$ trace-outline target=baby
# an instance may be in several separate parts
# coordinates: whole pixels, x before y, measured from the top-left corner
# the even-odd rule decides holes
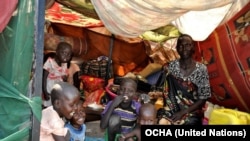
[[[69,44],[65,42],[60,42],[57,47],[55,56],[53,57],[48,57],[43,66],[43,83],[42,87],[44,99],[43,100],[43,106],[46,107],[51,106],[51,103],[50,96],[52,88],[57,82],[64,81],[66,82],[68,78],[69,73],[68,66],[67,66],[70,61],[72,57],[72,46]]]

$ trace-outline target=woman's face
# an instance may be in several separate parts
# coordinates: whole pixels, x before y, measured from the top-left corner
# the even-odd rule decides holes
[[[188,37],[183,37],[183,39],[181,39],[177,47],[177,51],[182,59],[184,59],[192,57],[192,56],[194,52],[194,44],[192,40]]]

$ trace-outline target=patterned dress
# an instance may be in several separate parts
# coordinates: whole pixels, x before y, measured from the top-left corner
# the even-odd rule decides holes
[[[180,65],[178,60],[177,60],[170,62],[167,67],[168,74],[166,80],[166,82],[164,86],[164,92],[166,100],[165,101],[171,112],[172,113],[178,112],[179,111],[183,109],[187,109],[189,107],[198,100],[201,99],[207,99],[211,97],[211,92],[208,73],[206,66],[202,63],[196,62],[196,67],[190,75],[186,77],[184,77],[180,70]],[[188,114],[190,117],[194,117],[201,118],[199,117],[198,117],[201,111],[198,110]],[[187,120],[191,120],[189,119],[187,118]]]
[[[54,59],[49,57],[45,63],[44,64],[43,69],[47,70],[49,73],[47,79],[47,91],[50,93],[54,84],[56,84],[58,82],[63,81],[62,77],[66,75],[67,76],[68,76],[68,72],[67,63],[62,63],[62,64],[60,67]],[[43,105],[46,106],[46,107],[51,105],[51,100],[47,101],[43,101]]]
[[[141,105],[140,103],[135,101],[136,100],[132,100],[132,104],[131,105],[128,109],[124,109],[119,107],[115,108],[112,114],[115,114],[120,115],[121,119],[121,124],[122,126],[121,133],[127,133],[133,130],[136,124],[137,118],[139,113],[139,109]],[[112,103],[112,101],[110,101],[106,106],[104,111],[102,112],[102,116],[106,113]]]

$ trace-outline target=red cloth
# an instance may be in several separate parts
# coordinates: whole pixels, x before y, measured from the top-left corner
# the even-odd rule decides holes
[[[0,6],[1,4],[0,13],[1,13],[0,20],[0,33],[1,33],[9,22],[9,20],[10,20],[13,13],[16,8],[18,1],[19,0],[0,0]]]
[[[105,85],[105,83],[104,79],[90,76],[86,75],[82,75],[81,78],[82,83],[83,85],[83,89],[88,92],[90,93],[100,89],[104,89]]]

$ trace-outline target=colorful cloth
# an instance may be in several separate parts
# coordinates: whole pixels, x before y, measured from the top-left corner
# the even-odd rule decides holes
[[[68,72],[67,63],[62,63],[62,64],[60,67],[54,59],[49,57],[45,63],[44,64],[43,68],[49,72],[49,74],[47,78],[47,91],[50,93],[54,84],[58,82],[63,81],[62,77],[66,75],[67,76],[68,76]]]
[[[70,141],[83,141],[85,140],[86,126],[85,124],[81,125],[82,126],[78,129],[74,128],[68,121],[65,126],[67,129],[68,127],[68,129],[70,133]]]
[[[211,91],[210,86],[208,73],[207,68],[204,64],[197,62],[196,63],[196,67],[192,73],[187,77],[184,77],[180,70],[180,65],[178,60],[177,60],[170,62],[170,63],[168,67],[168,72],[174,76],[179,79],[182,79],[184,83],[182,85],[186,84],[186,90],[191,92],[192,90],[193,92],[193,94],[194,100],[201,99],[206,99],[210,97],[211,95]],[[195,92],[194,87],[188,86],[189,85],[195,85],[197,88],[197,92]],[[191,84],[192,83],[194,84]]]
[[[60,23],[73,26],[90,28],[91,27],[98,27],[103,26],[103,23],[99,20],[84,16],[84,15],[69,8],[68,7],[61,4],[57,2],[55,2],[53,6],[47,10],[45,12],[45,19],[54,23]],[[71,2],[66,2],[69,4],[75,2],[69,1]],[[83,1],[79,2],[82,3]]]
[[[112,114],[115,114],[120,115],[121,119],[121,124],[122,126],[121,133],[127,133],[133,130],[136,124],[137,118],[139,113],[139,109],[141,105],[140,103],[135,101],[136,100],[132,100],[132,102],[131,107],[130,107],[127,109],[122,109],[122,108],[118,106],[119,107],[115,108]],[[113,101],[114,100],[110,101],[109,101],[101,115],[104,116],[105,112],[106,113]]]
[[[186,77],[184,77],[180,70],[180,65],[178,60],[176,60],[169,63],[167,70],[169,71],[164,88],[165,95],[166,100],[165,101],[170,110],[170,113],[174,113],[184,109],[186,109],[194,104],[197,100],[202,99],[206,99],[210,98],[211,94],[211,90],[210,88],[208,72],[206,67],[203,63],[196,62],[196,67],[190,75]],[[184,120],[194,120],[191,122],[195,122],[200,120],[201,119],[200,115],[201,111],[200,110],[202,109],[200,109],[188,114],[190,115],[187,116],[194,117],[193,119],[187,118]]]
[[[53,108],[53,106],[50,106],[43,110],[42,111],[42,115],[40,127],[40,141],[54,141],[52,134],[60,136],[65,136],[68,130],[64,126],[65,122],[63,120]]]

